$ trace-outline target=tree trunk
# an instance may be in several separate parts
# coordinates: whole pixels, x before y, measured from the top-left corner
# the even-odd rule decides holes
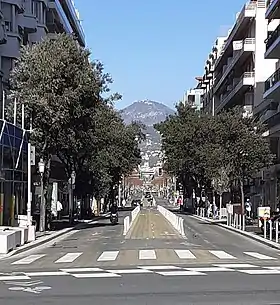
[[[223,198],[222,197],[223,193],[220,193],[219,196],[219,218],[221,221],[221,214],[222,204],[222,200]]]

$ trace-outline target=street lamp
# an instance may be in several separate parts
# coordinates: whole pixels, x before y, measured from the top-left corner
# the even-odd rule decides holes
[[[69,193],[69,222],[72,223],[73,221],[73,190],[75,187],[75,183],[76,175],[75,171],[72,171],[71,174],[69,181],[68,179]]]
[[[41,181],[40,185],[41,189],[41,194],[40,211],[40,232],[44,232],[45,230],[45,209],[46,211],[45,207],[44,192],[43,177],[45,170],[45,164],[43,160],[44,159],[40,159],[38,165]]]

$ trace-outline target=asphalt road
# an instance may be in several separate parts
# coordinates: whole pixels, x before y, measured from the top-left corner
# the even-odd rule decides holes
[[[108,305],[129,304],[137,305],[148,304],[175,304],[280,304],[280,294],[279,284],[280,276],[280,260],[279,251],[269,248],[247,238],[214,225],[210,225],[192,217],[184,215],[186,238],[182,238],[154,208],[147,207],[142,209],[138,217],[127,235],[123,236],[122,218],[129,212],[121,212],[119,225],[113,226],[106,220],[69,234],[53,243],[0,261],[0,304],[10,305],[51,304],[83,305],[94,304]]]

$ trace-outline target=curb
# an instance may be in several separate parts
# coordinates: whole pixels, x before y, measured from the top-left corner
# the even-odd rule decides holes
[[[252,239],[270,247],[275,249],[280,250],[280,244],[277,243],[273,241],[268,240],[260,236],[253,234],[249,232],[234,228],[224,224],[217,221],[213,221],[206,218],[201,217],[196,215],[190,215],[194,218],[199,219],[197,220],[202,220],[209,223],[217,225],[227,230],[237,233],[246,237]]]
[[[90,224],[94,224],[98,222],[98,220],[92,220],[88,222],[83,222],[79,223],[72,227],[67,228],[60,230],[57,232],[49,235],[45,235],[45,236],[34,241],[26,244],[17,249],[13,250],[12,251],[8,253],[3,255],[3,257],[0,257],[0,260],[5,259],[10,257],[24,252],[40,246],[51,241],[68,233],[73,230],[79,229],[86,225]]]

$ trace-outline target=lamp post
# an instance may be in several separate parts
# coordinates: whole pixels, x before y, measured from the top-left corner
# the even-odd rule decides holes
[[[40,232],[44,232],[45,230],[45,215],[46,211],[45,206],[44,193],[43,176],[45,169],[45,164],[43,160],[44,159],[40,159],[38,165],[41,181],[40,185],[41,189],[41,194],[40,211]]]
[[[73,191],[75,188],[75,183],[76,175],[75,171],[72,171],[71,175],[68,181],[69,193],[69,222],[72,223],[73,221]]]

